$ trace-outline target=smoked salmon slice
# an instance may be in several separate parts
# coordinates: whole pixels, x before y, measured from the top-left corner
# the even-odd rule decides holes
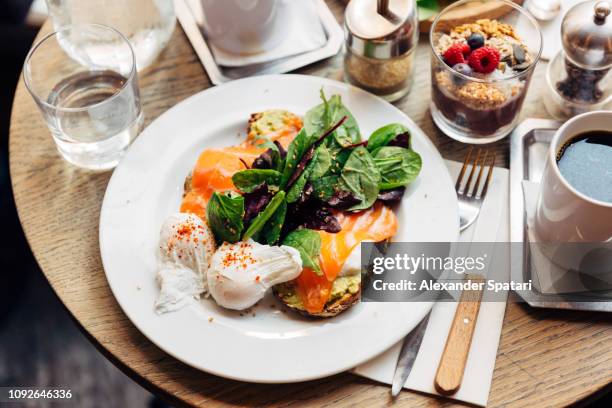
[[[318,231],[321,238],[321,250],[319,262],[324,275],[320,276],[306,267],[296,280],[296,290],[301,299],[306,310],[310,313],[317,313],[322,311],[330,296],[332,284],[338,276],[346,260],[357,245],[364,241],[381,242],[394,236],[398,226],[397,217],[391,209],[381,203],[377,203],[372,207],[360,213],[338,213],[336,216],[341,226],[341,231],[335,234],[322,231]]]

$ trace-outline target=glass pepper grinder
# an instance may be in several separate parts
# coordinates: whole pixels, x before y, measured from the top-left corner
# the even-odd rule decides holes
[[[612,52],[612,4],[611,0],[598,0],[579,3],[573,7],[566,13],[561,26],[562,49],[553,59],[550,63],[547,70],[547,82],[548,88],[544,98],[545,105],[549,113],[557,119],[564,120],[585,112],[612,108]]]
[[[344,69],[346,81],[390,101],[395,101],[407,94],[412,84],[414,60],[414,52],[418,39],[418,20],[415,0],[351,0],[345,11],[345,50]]]

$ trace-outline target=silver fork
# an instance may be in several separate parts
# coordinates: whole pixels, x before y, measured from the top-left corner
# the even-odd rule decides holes
[[[474,222],[478,216],[491,179],[496,157],[493,153],[484,185],[481,192],[479,189],[484,169],[487,165],[488,151],[484,155],[481,162],[482,149],[478,149],[476,157],[471,164],[470,160],[473,152],[473,147],[471,147],[465,159],[461,170],[457,178],[455,187],[458,198],[460,222],[460,231],[464,230]],[[395,398],[403,387],[411,371],[419,350],[429,320],[430,312],[428,312],[421,322],[405,337],[400,351],[392,384],[391,394]],[[470,164],[471,168],[467,181],[463,184],[463,179]],[[476,174],[476,180],[472,187],[472,182]]]
[[[487,160],[490,152],[486,151],[481,162],[482,149],[478,148],[474,161],[469,163],[473,152],[473,147],[471,147],[464,160],[462,168],[457,178],[455,188],[458,199],[460,222],[460,231],[464,231],[468,227],[473,224],[477,217],[487,192],[496,158],[495,153],[493,152],[487,175],[482,190],[478,191],[484,170],[487,165]],[[463,179],[470,164],[471,164],[471,170],[466,182],[463,184]],[[477,171],[477,176],[474,184],[472,187],[472,181]]]

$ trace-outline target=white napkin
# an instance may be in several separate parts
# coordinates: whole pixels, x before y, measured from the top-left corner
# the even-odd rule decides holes
[[[326,43],[327,37],[321,22],[314,2],[319,0],[284,0],[279,5],[278,18],[289,19],[291,23],[287,25],[290,29],[282,43],[270,50],[260,53],[248,55],[241,55],[233,54],[218,48],[213,43],[208,44],[218,65],[229,67],[237,67],[258,64],[283,58],[311,51],[323,47]]]
[[[481,406],[486,406],[490,389],[505,310],[506,302],[482,302],[461,388],[451,398]],[[452,321],[457,306],[457,302],[440,302],[434,305],[426,331],[417,357],[410,375],[404,388],[439,395],[434,388],[434,378]],[[496,234],[498,242],[509,242],[508,191],[508,169],[495,168],[487,196],[483,204],[480,215],[476,223],[461,234],[460,242],[491,241],[486,238],[474,236],[475,231],[487,231],[485,235]],[[387,351],[353,370],[357,374],[384,383],[391,384],[401,346],[401,341]],[[459,173],[462,164],[446,160],[453,181]],[[500,265],[507,269],[501,275],[509,279],[510,273],[510,265]]]
[[[564,294],[586,292],[603,291],[612,289],[612,279],[607,280],[603,279],[591,279],[586,282],[584,276],[575,272],[569,272],[562,268],[550,262],[546,256],[542,253],[537,245],[531,245],[531,267],[533,278],[533,285],[538,291],[544,294]],[[533,232],[533,221],[535,214],[540,187],[538,183],[527,181],[523,181],[523,185],[524,199],[527,223],[528,237],[531,242],[536,242]]]

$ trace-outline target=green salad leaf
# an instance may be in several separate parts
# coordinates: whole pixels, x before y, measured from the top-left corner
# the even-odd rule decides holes
[[[251,222],[249,226],[241,239],[246,240],[252,237],[256,237],[256,236],[262,229],[269,219],[273,216],[275,212],[278,208],[285,200],[285,191],[280,191],[276,194],[275,194],[267,205]]]
[[[304,127],[307,133],[313,137],[320,135],[328,129],[332,125],[347,115],[347,120],[332,134],[334,139],[340,146],[344,147],[361,142],[361,137],[358,125],[355,119],[351,113],[343,104],[339,95],[333,95],[328,101],[326,98],[322,88],[320,94],[322,103],[309,110],[304,117]]]
[[[372,206],[377,199],[381,177],[379,170],[370,154],[366,148],[360,146],[353,149],[344,166],[340,176],[339,187],[344,190],[354,193],[361,201],[361,202],[350,208],[351,211],[366,209]]]
[[[293,231],[288,234],[283,241],[283,245],[291,246],[299,251],[302,261],[303,267],[307,267],[313,270],[318,275],[323,275],[318,260],[321,248],[321,240],[320,235],[315,231],[310,229],[302,228]]]
[[[386,146],[377,150],[373,156],[373,160],[381,175],[381,179],[379,185],[380,190],[387,190],[405,186],[413,181],[418,175],[422,165],[422,161],[420,155],[412,150],[394,146]]]
[[[264,226],[260,235],[262,235],[268,245],[275,245],[278,241],[280,237],[283,225],[285,221],[287,210],[287,203],[284,199]]]
[[[324,145],[320,145],[316,149],[312,159],[300,176],[290,188],[287,193],[287,202],[292,203],[298,200],[308,181],[312,182],[321,178],[327,173],[332,163],[332,157],[328,148]]]
[[[332,162],[332,156],[330,150],[324,145],[319,145],[316,149],[313,157],[311,161],[308,166],[308,176],[309,180],[317,179],[324,176],[327,172],[331,166]]]
[[[302,172],[302,173],[298,179],[292,184],[287,193],[287,202],[290,203],[296,202],[299,198],[308,180],[308,168]]]
[[[239,190],[245,193],[249,193],[255,190],[260,185],[265,182],[270,187],[279,186],[281,177],[281,173],[275,170],[267,169],[246,169],[248,170],[243,170],[236,173],[232,176],[232,182]]]
[[[388,145],[396,137],[401,134],[409,132],[408,128],[401,124],[393,123],[382,127],[373,132],[368,140],[367,148],[371,153],[382,147]]]
[[[322,201],[326,201],[330,199],[336,191],[339,183],[339,175],[330,175],[326,176],[316,179],[312,179],[311,183],[313,187],[314,193],[317,198]]]
[[[225,241],[232,243],[236,242],[240,239],[243,228],[244,204],[244,198],[236,193],[230,192],[222,194],[215,192],[211,197],[207,206],[206,212],[208,224],[217,240],[222,242]]]
[[[291,142],[288,148],[280,183],[280,188],[284,189],[288,182],[297,165],[306,151],[315,140],[311,137],[310,138],[304,126]]]

